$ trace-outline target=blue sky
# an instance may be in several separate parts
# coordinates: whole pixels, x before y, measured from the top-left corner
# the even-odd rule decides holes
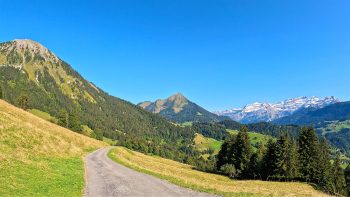
[[[136,103],[146,100],[153,100],[166,97],[175,92],[181,92],[193,101],[210,110],[216,110],[242,106],[255,101],[268,101],[273,102],[299,96],[324,96],[333,95],[344,100],[350,100],[350,1],[346,0],[284,0],[250,0],[158,0],[72,1],[33,1],[0,0],[0,42],[20,38],[27,38],[35,40],[43,44],[68,63],[87,79],[113,95]]]

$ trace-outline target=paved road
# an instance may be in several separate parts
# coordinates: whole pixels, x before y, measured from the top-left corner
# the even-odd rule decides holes
[[[190,196],[209,197],[210,195],[179,187],[168,182],[146,174],[140,173],[114,162],[108,158],[107,154],[111,147],[100,149],[88,155],[85,160],[86,164],[86,175],[87,183],[84,196],[89,197],[99,197],[120,196],[124,197],[129,196],[136,197],[143,196],[152,197],[150,196],[161,197],[166,197],[179,196],[183,197]]]

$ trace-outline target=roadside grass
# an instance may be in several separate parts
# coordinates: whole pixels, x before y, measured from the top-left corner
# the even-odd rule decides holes
[[[92,139],[56,125],[25,111],[0,100],[0,196],[81,196],[84,186],[84,166],[83,159],[84,155],[91,151],[107,145],[106,143]]]
[[[164,179],[174,184],[195,190],[226,196],[327,196],[327,195],[316,190],[308,184],[295,182],[277,182],[255,181],[244,181],[232,180],[225,176],[198,171],[194,170],[192,166],[155,156],[151,156],[140,153],[121,147],[116,147],[109,152],[108,155],[111,159],[125,166],[140,172],[152,175],[159,178]]]

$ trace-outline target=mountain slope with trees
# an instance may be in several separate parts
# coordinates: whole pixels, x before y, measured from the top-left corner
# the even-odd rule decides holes
[[[97,139],[102,139],[102,136],[114,139],[118,139],[123,143],[138,150],[142,149],[145,150],[151,147],[153,152],[166,152],[172,157],[179,152],[178,149],[183,146],[183,149],[192,142],[195,133],[191,128],[176,126],[160,116],[147,111],[128,102],[110,95],[86,80],[68,64],[59,58],[46,48],[40,44],[31,40],[16,40],[0,44],[0,96],[5,100],[24,109],[36,109],[45,112],[58,119],[58,124],[78,132],[82,131],[82,125],[85,125],[92,129]],[[182,156],[176,155],[177,159]]]
[[[208,111],[196,104],[190,101],[184,96],[180,93],[177,93],[166,99],[160,99],[154,102],[150,102],[148,101],[140,103],[137,105],[149,111],[160,115],[170,120],[178,123],[191,122],[216,122],[221,121],[229,118],[222,117],[212,113]]]

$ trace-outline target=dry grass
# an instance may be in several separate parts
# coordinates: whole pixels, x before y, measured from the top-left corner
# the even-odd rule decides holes
[[[325,194],[318,191],[308,184],[293,182],[276,182],[254,181],[235,181],[224,176],[213,174],[193,170],[191,166],[170,160],[158,157],[145,155],[137,152],[131,151],[122,147],[117,147],[110,152],[109,156],[113,159],[120,163],[136,170],[156,176],[167,180],[171,182],[185,187],[217,194],[221,194],[231,196],[242,195],[265,196],[326,196]]]
[[[82,159],[87,152],[107,145],[105,143],[89,138],[66,129],[44,120],[30,113],[15,107],[1,100],[0,101],[0,192],[0,196],[33,195],[37,196],[48,195],[52,192],[56,195],[80,195],[84,184],[84,171]],[[64,185],[71,182],[74,185]]]

